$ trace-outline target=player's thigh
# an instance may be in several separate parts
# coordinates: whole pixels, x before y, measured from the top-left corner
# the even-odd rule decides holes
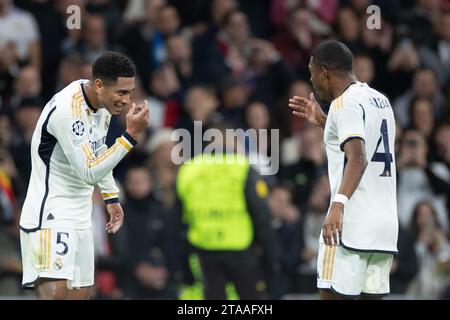
[[[344,298],[353,299],[359,296],[363,287],[365,272],[367,261],[366,254],[348,250],[340,246],[327,246],[321,242],[319,249],[317,268],[317,287],[320,289],[328,289]]]
[[[69,284],[72,288],[83,289],[81,292],[90,292],[89,287],[93,286],[94,282],[95,266],[95,260],[94,245],[92,229],[88,228],[90,229],[76,230],[77,250],[75,258],[75,263],[74,278]],[[83,295],[79,290],[77,296]]]
[[[367,295],[374,295],[374,297],[380,297],[389,293],[390,291],[389,279],[390,271],[393,259],[393,255],[388,253],[373,253],[369,255],[365,276],[363,290],[361,291]]]

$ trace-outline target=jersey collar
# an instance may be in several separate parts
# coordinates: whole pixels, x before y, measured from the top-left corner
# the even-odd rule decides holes
[[[99,110],[95,108],[94,108],[88,99],[87,95],[84,89],[83,83],[80,84],[80,85],[83,96],[85,103],[86,107],[85,108],[87,107],[91,112],[95,113]]]

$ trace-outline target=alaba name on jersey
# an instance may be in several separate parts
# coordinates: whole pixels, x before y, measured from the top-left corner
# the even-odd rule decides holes
[[[354,249],[374,251],[397,252],[398,223],[396,197],[396,173],[394,149],[395,133],[395,121],[393,111],[387,98],[379,92],[364,83],[354,82],[337,98],[331,103],[324,131],[324,138],[328,161],[328,169],[331,191],[331,200],[336,195],[341,184],[344,170],[347,161],[343,149],[345,143],[351,139],[364,139],[365,151],[368,164],[363,176],[356,190],[344,207],[341,245]]]
[[[83,87],[90,80],[78,80],[73,82],[56,94],[45,106],[37,123],[32,139],[31,147],[32,169],[29,185],[20,220],[20,226],[23,231],[30,232],[44,228],[61,227],[84,229],[91,227],[92,197],[94,185],[99,186],[106,203],[118,202],[118,191],[112,174],[112,170],[136,143],[126,132],[108,149],[105,143],[106,137],[109,126],[111,115],[105,108],[95,109],[90,106]]]

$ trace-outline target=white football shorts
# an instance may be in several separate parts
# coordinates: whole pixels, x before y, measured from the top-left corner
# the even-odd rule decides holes
[[[317,287],[321,289],[330,289],[335,293],[349,297],[358,297],[361,293],[379,295],[385,295],[390,292],[389,281],[389,276],[393,258],[393,255],[389,253],[369,252],[362,252],[349,250],[341,246],[336,245],[328,246],[321,242],[319,248],[317,268]]]
[[[40,278],[67,279],[68,288],[77,288],[91,286],[94,284],[94,247],[92,230],[90,228],[81,230],[64,228],[53,228],[51,229],[43,229],[33,232],[27,233],[21,230],[20,233],[23,271],[22,288],[33,288],[36,280]]]

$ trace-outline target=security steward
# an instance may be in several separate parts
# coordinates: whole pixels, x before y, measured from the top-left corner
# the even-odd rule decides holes
[[[270,226],[270,210],[266,202],[269,191],[265,182],[252,167],[245,156],[236,153],[233,145],[228,142],[235,140],[229,137],[220,143],[220,138],[214,141],[222,152],[200,154],[191,159],[190,163],[185,163],[180,167],[177,178],[177,193],[179,210],[187,247],[190,253],[195,253],[199,258],[202,276],[204,295],[205,299],[226,300],[226,285],[232,282],[240,299],[248,300],[267,299],[267,270],[272,273],[278,271],[281,251],[278,239]],[[224,127],[219,125],[218,129],[225,133]]]

